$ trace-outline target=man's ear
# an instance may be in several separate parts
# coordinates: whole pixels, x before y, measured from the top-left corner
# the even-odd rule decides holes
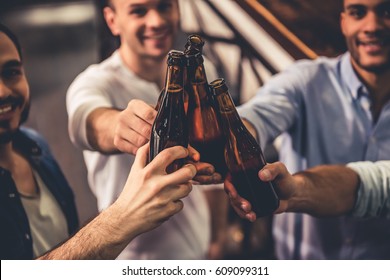
[[[116,14],[114,10],[110,7],[106,6],[103,10],[104,17],[107,24],[107,25],[111,31],[111,32],[114,36],[118,36],[120,32],[116,22]]]

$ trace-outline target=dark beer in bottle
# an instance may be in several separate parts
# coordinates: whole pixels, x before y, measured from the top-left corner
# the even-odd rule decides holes
[[[155,120],[152,127],[150,142],[149,160],[151,161],[158,153],[167,148],[179,145],[187,148],[188,144],[188,132],[186,115],[184,110],[183,95],[183,74],[185,67],[185,57],[183,52],[173,50],[169,52],[167,62],[168,66],[163,94],[161,97],[161,103]],[[184,160],[177,160],[167,168],[167,172],[170,173],[178,169],[184,164]]]
[[[279,200],[277,195],[271,182],[264,182],[259,179],[258,172],[265,166],[266,162],[261,149],[255,139],[246,128],[238,114],[225,82],[223,79],[217,79],[210,84],[218,107],[218,116],[226,138],[226,144],[224,153],[227,166],[232,177],[232,182],[240,196],[244,198],[250,202],[253,210],[258,217],[266,216],[271,214],[276,210],[279,205]]]
[[[185,52],[187,60],[185,90],[188,95],[188,107],[187,112],[189,136],[189,142],[200,154],[202,162],[211,163],[215,168],[217,172],[224,176],[227,170],[223,155],[224,139],[223,134],[218,122],[213,102],[213,97],[207,79],[205,68],[203,64],[204,60],[201,52],[204,42],[200,36],[196,35],[190,35],[185,48]]]

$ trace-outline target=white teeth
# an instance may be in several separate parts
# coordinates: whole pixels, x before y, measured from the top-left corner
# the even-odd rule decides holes
[[[160,39],[165,37],[166,35],[166,33],[162,33],[160,34],[155,35],[151,36],[147,36],[151,39]]]
[[[365,45],[372,46],[376,45],[383,46],[384,44],[384,42],[382,41],[377,41],[373,42],[363,42],[360,44]]]
[[[0,108],[0,114],[6,113],[12,110],[12,106],[6,106],[2,108]]]

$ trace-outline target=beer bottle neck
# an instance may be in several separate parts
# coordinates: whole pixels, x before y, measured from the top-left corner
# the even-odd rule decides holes
[[[199,53],[195,54],[197,55],[191,55],[187,56],[187,69],[188,75],[187,75],[191,83],[199,83],[206,82],[207,84],[207,78],[205,69],[203,56]]]
[[[174,89],[178,87],[182,87],[183,85],[183,70],[181,65],[169,65],[168,68],[166,76],[165,89]]]
[[[220,117],[223,125],[223,130],[224,128],[225,132],[232,130],[232,129],[236,130],[243,130],[245,127],[236,109],[233,101],[228,91],[222,91],[224,92],[219,92],[215,97]]]

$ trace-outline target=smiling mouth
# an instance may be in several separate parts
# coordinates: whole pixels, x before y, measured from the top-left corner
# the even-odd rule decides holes
[[[357,38],[357,45],[368,46],[368,47],[372,46],[379,47],[384,47],[389,45],[390,41],[390,36],[368,36],[370,37],[361,38]]]
[[[12,111],[13,107],[12,105],[8,104],[6,105],[0,106],[0,114],[4,114],[9,112]]]
[[[161,39],[165,37],[165,33],[163,34],[157,34],[152,36],[148,36],[145,38],[150,39]]]
[[[360,41],[359,40],[358,45],[369,46],[374,46],[383,47],[385,45],[383,40],[378,40],[376,41],[368,41],[364,42]]]
[[[144,35],[145,40],[146,39],[150,39],[159,40],[167,38],[169,35],[170,37],[171,32],[168,30],[162,31],[161,29],[161,31],[157,33],[158,32],[151,34],[153,33],[146,35]]]
[[[387,40],[381,39],[373,39],[369,40],[357,40],[357,45],[358,47],[362,47],[368,54],[372,54],[373,55],[378,54],[383,52],[385,48],[389,45]]]

